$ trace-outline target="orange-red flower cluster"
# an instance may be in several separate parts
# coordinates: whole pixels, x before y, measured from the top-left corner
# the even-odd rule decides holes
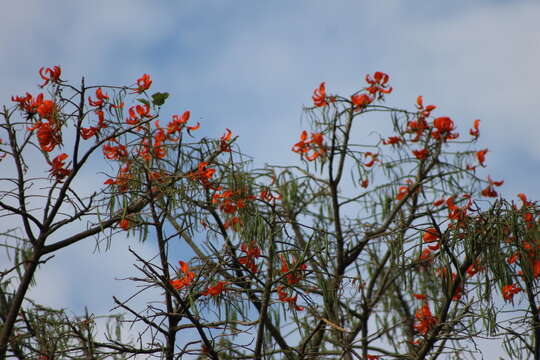
[[[59,66],[55,66],[51,69],[52,68],[40,68],[39,73],[40,77],[44,80],[44,83],[39,86],[42,88],[45,86],[50,82],[54,83],[58,83],[62,80],[60,80],[61,73],[61,69]]]
[[[133,175],[129,173],[129,169],[130,169],[129,163],[127,163],[121,167],[117,176],[116,179],[109,179],[104,182],[104,184],[109,185],[113,185],[117,186],[118,191],[121,192],[125,192],[128,190],[128,186],[129,182],[133,177]]]
[[[471,136],[475,137],[475,139],[479,137],[480,134],[479,129],[480,120],[478,119],[477,118],[474,122],[473,127],[469,132]]]
[[[522,291],[522,289],[518,286],[515,284],[512,284],[508,285],[504,285],[502,288],[502,292],[503,298],[507,301],[512,300],[514,295]]]
[[[144,118],[148,118],[146,119],[152,118],[153,114],[150,114],[150,105],[145,103],[143,107],[143,105],[138,105],[130,107],[128,111],[130,117],[126,119],[126,123],[129,125],[133,125],[134,126],[139,125],[140,122],[144,120]]]
[[[107,127],[107,125],[105,122],[105,118],[104,111],[98,108],[94,111],[98,117],[98,122],[97,126],[92,126],[88,128],[81,128],[81,137],[86,140],[94,136],[98,136],[100,130]]]
[[[129,229],[130,225],[129,220],[124,218],[125,219],[120,220],[118,224],[119,227],[125,231],[127,231]]]
[[[351,98],[351,102],[355,105],[355,109],[357,110],[361,110],[362,109],[371,103],[373,100],[369,95],[365,94],[354,94]]]
[[[458,207],[455,203],[454,201],[455,197],[453,196],[448,198],[446,202],[448,209],[449,214],[448,217],[450,220],[454,220],[458,222],[458,224],[462,223],[466,218],[467,216],[467,212],[470,208],[472,206],[472,202],[469,197],[467,204],[462,207]]]
[[[424,149],[416,150],[412,150],[412,152],[415,157],[420,160],[424,159],[428,156],[429,152],[429,149],[425,148]]]
[[[298,311],[303,311],[305,307],[301,307],[297,305],[297,296],[288,296],[287,292],[286,292],[282,289],[285,288],[281,285],[277,286],[278,297],[281,302],[285,302],[289,304],[291,307]]]
[[[444,141],[456,139],[459,137],[459,133],[454,133],[452,132],[455,128],[454,122],[448,117],[439,117],[434,120],[433,123],[434,130],[432,132],[432,137],[438,140],[441,139]]]
[[[215,204],[219,203],[219,209],[226,214],[232,214],[246,206],[246,200],[251,200],[255,197],[249,196],[245,196],[240,192],[234,192],[231,190],[224,190],[220,193],[216,192],[212,198],[212,203]]]
[[[308,139],[307,131],[304,130],[301,134],[300,141],[293,146],[292,151],[298,153],[308,161],[312,161],[319,157],[320,155],[324,155],[326,151],[325,147],[323,144],[324,138],[322,133],[312,133],[310,141],[306,139]],[[311,151],[313,152],[309,155],[307,154]]]
[[[416,319],[416,323],[415,323],[414,327],[420,334],[425,335],[437,324],[437,318],[433,316],[429,307],[426,302],[421,308],[417,310],[415,315]]]
[[[382,139],[384,140],[382,141],[384,145],[393,145],[398,144],[405,141],[400,137],[398,136],[391,136],[386,139]]]
[[[239,263],[243,265],[249,269],[253,274],[257,273],[258,269],[254,259],[260,258],[261,252],[260,247],[253,243],[248,243],[250,244],[243,243],[240,248],[241,251],[246,254],[238,259]]]
[[[197,170],[189,173],[188,176],[192,181],[198,181],[205,187],[217,190],[217,187],[211,184],[211,179],[217,170],[208,167],[208,162],[200,162]]]
[[[153,158],[163,159],[167,154],[167,148],[164,144],[164,142],[167,138],[165,131],[161,128],[159,124],[159,120],[156,120],[155,123],[156,129],[152,137],[145,137],[139,145],[138,156],[147,161],[149,161]]]
[[[207,296],[211,295],[211,296],[215,297],[219,295],[226,289],[223,287],[231,282],[225,281],[221,281],[220,279],[216,285],[209,287],[206,291],[202,292],[201,291],[201,295]]]
[[[185,287],[190,286],[190,285],[193,280],[195,276],[195,274],[191,271],[189,271],[188,264],[182,261],[179,261],[180,267],[180,271],[185,275],[181,278],[173,280],[169,280],[169,282],[175,290],[180,290]]]
[[[413,184],[413,181],[409,179],[406,180],[407,185],[401,186],[398,189],[398,193],[396,197],[396,200],[400,201],[407,196]]]
[[[293,285],[297,283],[304,277],[304,273],[307,269],[306,264],[298,264],[294,258],[290,268],[287,260],[282,253],[281,257],[281,274],[285,274],[287,281],[289,285]]]
[[[424,108],[422,96],[418,96],[416,106],[419,111],[416,120],[412,120],[407,123],[407,133],[414,134],[416,135],[410,142],[415,142],[419,141],[426,130],[428,130],[429,126],[426,120],[430,115],[432,111],[436,109],[435,105],[429,105]]]
[[[474,276],[477,273],[483,270],[482,265],[481,267],[480,262],[481,261],[477,260],[470,265],[468,267],[466,270],[467,275],[470,277]]]
[[[88,99],[89,105],[92,106],[96,107],[101,108],[104,106],[105,102],[109,100],[109,96],[108,95],[103,93],[101,87],[99,87],[95,92],[97,100],[93,100],[89,95]]]
[[[37,127],[37,136],[40,147],[43,151],[47,152],[51,152],[57,145],[61,144],[62,140],[60,130],[54,126],[51,122],[43,122],[39,121],[32,127],[28,130],[35,130]]]
[[[71,173],[71,170],[66,169],[65,166],[66,165],[64,161],[67,159],[68,155],[64,153],[62,153],[56,157],[49,163],[52,167],[50,171],[51,175],[52,176],[56,178],[56,180],[60,182],[67,176]]]
[[[275,196],[272,192],[269,187],[265,187],[261,190],[259,198],[261,200],[270,202],[276,200],[276,199],[281,201],[282,197],[278,192]]]
[[[227,128],[226,131],[226,132],[220,139],[220,151],[223,152],[231,152],[230,143],[232,135],[232,134],[231,130]]]
[[[328,105],[328,103],[326,99],[326,91],[325,84],[326,83],[322,82],[319,87],[319,88],[314,90],[312,98],[315,106],[320,107],[322,107]]]
[[[135,91],[132,93],[136,93],[140,94],[149,89],[152,83],[152,81],[149,74],[144,74],[138,79],[137,80],[137,88],[131,89]]]
[[[436,244],[434,245],[429,245],[428,247],[429,249],[434,251],[439,249],[440,245],[439,238],[440,240],[441,236],[437,229],[433,228],[429,228],[427,229],[426,229],[422,239],[424,243],[429,243],[436,242]]]
[[[118,142],[115,138],[111,138],[109,144],[104,144],[103,147],[103,152],[106,158],[112,160],[124,160],[127,158],[128,154],[126,147]],[[115,145],[112,144],[117,144]]]
[[[26,116],[29,120],[38,111],[38,107],[43,103],[43,97],[44,97],[43,93],[38,94],[35,99],[30,93],[26,92],[26,96],[12,96],[11,99],[13,102],[17,102],[20,109],[26,111]]]
[[[362,164],[367,167],[372,167],[378,159],[379,154],[377,153],[365,152],[364,155],[365,158],[370,158],[372,159],[368,161],[369,162]]]
[[[498,193],[495,191],[494,187],[499,187],[504,184],[504,180],[498,181],[496,181],[492,180],[490,176],[488,176],[488,185],[486,188],[481,191],[481,195],[487,197],[497,197]]]
[[[214,204],[218,204],[219,209],[227,215],[232,215],[236,213],[241,209],[245,207],[247,202],[255,199],[256,197],[245,193],[241,191],[224,190],[220,193],[217,193],[221,189],[216,189],[216,193],[213,195],[212,202]],[[235,225],[240,225],[240,219],[236,216],[228,219],[224,225],[225,228]],[[236,230],[236,226],[232,228]]]
[[[385,94],[390,94],[392,91],[392,87],[388,87],[389,76],[385,73],[377,71],[372,77],[368,74],[365,78],[366,82],[370,85],[367,89],[368,93],[377,97],[381,98]]]
[[[178,133],[179,134],[186,125],[189,119],[190,115],[190,111],[185,111],[181,116],[177,115],[172,115],[172,121],[168,123],[167,128],[167,134],[169,139],[173,141],[177,141],[180,139],[172,136]],[[196,130],[200,128],[200,124],[198,121],[196,126],[187,126],[188,133],[192,131]]]
[[[486,165],[485,163],[486,159],[486,155],[488,151],[488,149],[484,149],[476,152],[476,159],[477,159],[479,164],[483,167],[487,166]]]

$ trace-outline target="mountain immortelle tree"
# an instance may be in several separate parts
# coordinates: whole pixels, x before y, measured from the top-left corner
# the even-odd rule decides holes
[[[513,200],[503,200],[496,191],[503,182],[484,175],[487,150],[473,148],[480,134],[478,119],[463,134],[458,134],[454,122],[418,96],[411,111],[383,105],[392,92],[387,74],[379,72],[366,76],[363,88],[348,97],[328,93],[324,82],[313,92],[313,106],[306,109],[310,125],[291,149],[300,156],[296,165],[253,167],[237,146],[237,131],[219,130],[217,138],[200,138],[188,110],[164,120],[159,113],[169,94],[150,91],[152,80],[146,73],[131,86],[74,85],[62,79],[61,68],[41,68],[42,92],[12,97],[12,103],[1,110],[0,151],[4,176],[0,180],[0,210],[5,260],[0,271],[0,358],[37,359],[116,359],[139,358],[189,359],[459,359],[481,357],[478,343],[490,339],[502,344],[511,359],[540,359],[540,317],[539,313],[540,241],[538,206],[521,193]],[[131,278],[134,295],[124,300],[111,295],[115,310],[106,329],[95,325],[98,317],[90,312],[77,316],[36,303],[28,295],[37,272],[46,272],[57,251],[91,241],[105,247],[127,235],[152,244],[156,256],[147,258],[130,249],[129,255],[140,275]],[[364,117],[385,115],[393,130],[385,135],[374,135],[370,144],[359,144],[358,133],[368,133]],[[88,173],[100,177],[97,185],[87,186]],[[169,246],[181,243],[185,251],[173,253]]]

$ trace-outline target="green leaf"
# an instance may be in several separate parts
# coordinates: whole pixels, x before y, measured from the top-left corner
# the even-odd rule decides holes
[[[140,102],[145,105],[150,106],[150,102],[147,100],[143,98],[137,98],[136,100]]]
[[[158,92],[152,95],[152,103],[157,106],[162,106],[167,98],[169,97],[169,93],[162,93]]]

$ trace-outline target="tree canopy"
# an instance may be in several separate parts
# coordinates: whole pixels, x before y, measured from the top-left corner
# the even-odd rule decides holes
[[[128,86],[73,84],[62,78],[60,66],[39,69],[41,93],[16,96],[2,111],[0,155],[8,170],[0,182],[0,215],[14,226],[2,230],[3,246],[12,261],[0,268],[0,357],[48,359],[160,358],[171,359],[421,359],[482,357],[476,343],[486,338],[500,340],[511,359],[540,359],[540,316],[539,312],[540,244],[537,204],[521,192],[515,199],[503,199],[496,191],[504,182],[484,175],[488,149],[477,148],[481,120],[472,120],[470,128],[459,133],[453,120],[419,95],[409,110],[386,105],[393,92],[389,75],[379,71],[369,75],[354,94],[338,95],[321,83],[313,92],[313,105],[305,109],[309,124],[290,149],[298,155],[298,162],[254,168],[239,146],[240,129],[224,129],[214,138],[199,137],[197,130],[206,124],[193,121],[188,110],[164,120],[159,111],[167,104],[168,92],[153,92],[151,75],[145,74]],[[133,277],[133,296],[122,300],[110,294],[119,314],[110,315],[111,323],[104,338],[91,310],[77,316],[36,303],[27,296],[36,272],[45,271],[57,251],[92,239],[99,244],[118,240],[124,234],[155,245],[156,253],[151,259],[129,250],[140,276]],[[368,133],[361,119],[381,112],[394,129],[389,134],[373,134],[370,144],[359,144],[358,132]],[[104,182],[89,190],[77,184],[87,171],[102,172]],[[181,242],[186,249],[182,256],[169,252],[170,244]],[[137,336],[126,340],[125,333],[136,323]],[[133,298],[144,298],[145,308],[132,305]]]

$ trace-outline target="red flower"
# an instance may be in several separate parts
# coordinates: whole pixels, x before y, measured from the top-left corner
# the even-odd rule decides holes
[[[250,244],[243,243],[239,249],[247,255],[243,256],[238,259],[239,263],[245,266],[253,272],[254,274],[257,273],[257,266],[254,259],[259,258],[261,254],[260,248],[256,245],[250,243]]]
[[[227,128],[226,131],[226,132],[220,139],[220,151],[223,152],[230,152],[231,150],[230,146],[230,142],[232,135],[232,134],[231,130]]]
[[[126,119],[126,123],[130,125],[138,125],[140,121],[144,118],[151,118],[152,116],[150,113],[150,106],[147,104],[143,105],[145,106],[139,105],[133,106],[129,108],[128,112],[130,117]]]
[[[440,237],[440,235],[438,231],[434,228],[430,228],[426,229],[422,239],[425,243],[429,243],[437,241]]]
[[[374,100],[365,94],[356,94],[351,97],[351,102],[355,105],[356,109],[361,109],[369,104]]]
[[[424,304],[421,308],[417,310],[415,315],[417,322],[414,327],[420,334],[426,335],[433,327],[438,322],[437,318],[433,316],[428,305],[429,304]]]
[[[200,128],[200,124],[201,123],[197,122],[197,125],[193,126],[187,126],[188,132],[189,134],[192,131],[198,130]]]
[[[423,116],[419,116],[417,120],[409,121],[407,125],[407,132],[409,133],[413,133],[416,135],[415,138],[411,139],[411,142],[415,142],[419,141],[424,132],[429,128],[428,124]]]
[[[512,254],[507,260],[507,262],[509,265],[515,263],[519,257],[519,252],[516,252]]]
[[[302,279],[304,275],[303,273],[307,268],[308,267],[304,264],[296,265],[298,264],[293,264],[292,267],[294,270],[296,267],[296,270],[291,272],[288,264],[287,261],[283,255],[281,255],[281,261],[282,265],[281,268],[281,272],[282,274],[286,274],[287,281],[289,285],[293,285],[297,283]]]
[[[470,277],[474,276],[477,273],[483,269],[480,265],[480,261],[478,260],[477,259],[474,263],[469,266],[466,270],[467,275]]]
[[[529,207],[532,203],[528,201],[526,195],[522,193],[517,194],[517,195],[523,203],[522,207],[524,208]]]
[[[299,311],[303,311],[304,309],[305,308],[299,306],[296,304],[297,300],[297,296],[288,296],[288,294],[284,291],[283,290],[283,285],[282,287],[281,285],[277,287],[278,297],[281,302],[285,302],[287,303],[296,310]]]
[[[54,66],[53,69],[49,68],[40,68],[39,73],[40,77],[44,80],[44,83],[40,85],[41,88],[47,85],[49,82],[58,83],[60,82],[61,68],[58,66]],[[48,72],[49,76],[46,75]]]
[[[514,295],[522,291],[522,289],[515,284],[510,284],[512,285],[504,285],[502,288],[502,293],[503,297],[506,301],[511,300],[512,300]]]
[[[409,187],[407,186],[400,186],[398,190],[398,195],[397,193],[396,199],[399,201],[403,199],[408,193],[409,191]]]
[[[183,277],[175,280],[169,280],[169,282],[173,287],[176,290],[180,290],[184,287],[186,287],[190,285],[193,280],[195,276],[195,274],[191,271],[189,271],[188,264],[182,261],[179,261],[181,271],[184,275]]]
[[[320,155],[325,153],[326,151],[324,144],[323,145],[324,138],[323,134],[319,133],[312,133],[311,140],[307,141],[307,131],[304,130],[301,134],[300,141],[293,146],[292,151],[298,153],[308,161],[312,161],[319,157]],[[312,150],[312,155],[307,154]]]
[[[325,82],[322,82],[319,87],[319,88],[314,90],[312,98],[315,106],[320,107],[322,107],[328,105],[328,103],[326,100],[326,95]]]
[[[37,111],[41,118],[46,119],[50,121],[54,121],[56,118],[56,114],[57,112],[56,108],[56,104],[51,100],[46,100],[37,107]]]
[[[533,277],[536,278],[539,276],[540,276],[540,260],[535,260],[533,266]]]
[[[364,152],[364,157],[371,157],[371,159],[368,163],[362,164],[367,167],[372,167],[377,160],[379,154],[377,153],[366,152],[365,154]]]
[[[177,115],[173,115],[172,117],[172,121],[168,123],[167,128],[167,133],[172,140],[171,134],[172,135],[178,133],[182,132],[181,131],[187,123],[189,119],[190,115],[190,111],[185,111],[182,115],[182,116]]]
[[[382,139],[384,140],[382,141],[384,145],[391,145],[398,144],[401,142],[403,142],[403,138],[402,140],[399,136],[392,136],[386,139]]]
[[[68,156],[67,154],[63,153],[56,157],[49,163],[52,167],[50,171],[51,175],[55,177],[57,181],[61,182],[63,179],[71,173],[71,170],[65,169],[64,167],[65,165],[64,160],[66,160]]]
[[[149,89],[152,83],[152,81],[149,74],[143,74],[141,78],[137,79],[137,88],[132,90],[134,90],[133,94],[134,93],[138,93],[140,94]]]
[[[429,152],[430,151],[426,148],[419,150],[412,150],[413,155],[418,159],[421,160],[426,158]]]
[[[90,138],[95,135],[97,137],[99,133],[99,132],[102,128],[106,128],[107,126],[105,123],[104,113],[101,109],[96,109],[95,112],[98,116],[98,122],[97,126],[93,126],[89,128],[81,128],[81,137],[86,140]]]
[[[51,152],[57,145],[61,144],[62,140],[61,134],[59,130],[55,128],[51,122],[44,122],[38,121],[34,126],[27,129],[31,131],[37,129],[37,136],[40,147],[43,151],[47,152]]]
[[[434,201],[432,205],[436,207],[441,205],[444,204],[445,200],[444,198],[440,199],[439,199],[435,201]]]
[[[485,167],[485,158],[486,154],[488,151],[488,149],[483,149],[485,150],[481,150],[477,152],[476,151],[476,156],[479,163],[482,167]]]
[[[479,132],[479,126],[480,120],[478,119],[477,118],[474,122],[473,129],[470,129],[469,133],[471,134],[469,135],[476,137],[474,138],[478,138],[480,133]]]
[[[44,97],[43,93],[38,94],[38,96],[34,99],[32,95],[28,91],[24,97],[20,96],[11,96],[11,100],[19,103],[19,108],[27,112],[27,119],[31,118],[36,113],[38,108],[43,102],[43,97]]]
[[[128,230],[130,225],[128,220],[124,218],[125,219],[120,220],[118,224],[120,228],[126,231]]]
[[[208,164],[207,162],[200,162],[196,171],[188,173],[188,177],[193,181],[199,181],[203,186],[207,187],[211,187],[210,181],[212,177],[216,171],[215,169],[207,168]]]
[[[121,160],[127,158],[128,155],[126,147],[123,145],[118,143],[115,138],[113,138],[109,141],[118,145],[114,146],[110,144],[106,144],[103,146],[103,150],[104,154],[107,159],[116,160]]]
[[[488,176],[488,186],[484,189],[481,191],[481,195],[487,197],[497,197],[498,193],[495,191],[494,187],[500,187],[504,182],[503,180],[499,181],[496,181],[492,180],[490,176]]]
[[[104,104],[105,100],[109,100],[109,96],[107,94],[103,94],[101,87],[96,90],[96,96],[97,100],[95,101],[92,100],[90,96],[89,96],[88,100],[90,105],[96,107],[102,107]]]
[[[409,179],[407,179],[406,182],[409,185],[400,186],[398,190],[398,195],[397,193],[396,199],[399,201],[403,199],[409,193],[410,189],[410,188],[413,184],[413,182]]]
[[[424,118],[429,117],[431,112],[432,111],[436,109],[437,107],[433,105],[429,105],[424,108],[423,102],[423,98],[422,96],[418,96],[417,99],[417,106],[416,104],[417,109],[421,112],[421,117]]]
[[[368,74],[365,78],[366,81],[370,86],[366,89],[370,94],[375,95],[379,92],[379,98],[383,94],[388,94],[392,92],[392,87],[387,88],[387,84],[389,80],[389,76],[385,73],[379,71],[374,73],[373,78]]]
[[[215,297],[222,293],[223,289],[224,291],[224,286],[230,283],[231,282],[225,281],[218,281],[217,285],[210,287],[204,292],[201,292],[201,295],[207,296],[211,295],[211,296]]]
[[[426,299],[426,295],[422,294],[417,294],[413,293],[412,295],[417,299],[420,300],[424,300]]]
[[[126,192],[128,189],[129,182],[133,177],[129,172],[130,167],[129,164],[126,164],[120,168],[118,175],[115,179],[109,179],[104,182],[104,184],[109,185],[114,185],[118,187],[118,191],[121,192]]]
[[[455,139],[460,135],[456,133],[451,133],[455,128],[454,122],[448,117],[439,117],[434,120],[433,125],[435,129],[432,133],[432,137],[438,140],[442,137],[443,141]]]

